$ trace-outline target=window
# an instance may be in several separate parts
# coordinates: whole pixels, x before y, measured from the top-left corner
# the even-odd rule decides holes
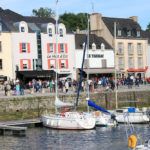
[[[92,43],[92,50],[96,50],[96,44],[94,43]]]
[[[129,57],[128,60],[128,67],[130,68],[134,68],[134,61],[133,57]]]
[[[4,69],[3,68],[2,59],[0,59],[0,70]]]
[[[50,43],[50,52],[53,53],[54,51],[53,43]]]
[[[121,36],[121,30],[119,28],[118,32],[118,36]]]
[[[50,62],[50,69],[55,68],[55,60],[49,60]]]
[[[103,59],[101,60],[102,64],[102,68],[107,68],[107,63],[106,59]]]
[[[21,32],[25,32],[25,27],[23,26],[21,26]]]
[[[137,37],[140,37],[140,31],[137,31]]]
[[[60,45],[60,52],[63,53],[64,53],[64,44],[62,42]]]
[[[27,52],[27,44],[26,43],[22,43],[22,52]]]
[[[132,43],[128,43],[128,54],[133,54],[133,50],[135,50],[133,48],[133,44]]]
[[[124,58],[123,57],[119,57],[118,60],[118,65],[120,69],[123,69],[124,67]]]
[[[123,44],[124,43],[120,42],[118,44],[118,54],[123,54],[124,52],[123,48],[124,50],[123,45]]]
[[[143,68],[143,58],[142,57],[138,57],[138,68]]]
[[[137,52],[139,55],[142,54],[142,44],[141,43],[137,43]]]
[[[2,52],[2,42],[0,40],[0,52]]]
[[[28,69],[28,68],[27,64],[23,64],[23,69]]]
[[[51,36],[52,36],[52,28],[48,28],[48,35]]]
[[[65,68],[65,63],[63,61],[61,64],[61,68]]]
[[[61,27],[59,30],[60,37],[63,37],[63,29]]]
[[[127,36],[131,36],[131,31],[129,29],[127,32]]]

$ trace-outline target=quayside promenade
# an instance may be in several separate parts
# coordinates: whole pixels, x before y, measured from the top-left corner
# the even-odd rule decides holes
[[[54,110],[54,104],[55,94],[53,93],[49,93],[49,89],[45,89],[43,93],[42,92],[36,93],[32,93],[28,90],[25,90],[25,94],[24,95],[14,96],[15,95],[6,96],[4,95],[4,91],[0,91],[0,121],[15,120],[31,119],[40,117],[42,113],[49,112],[53,112]],[[150,107],[150,85],[148,84],[146,85],[140,85],[140,87],[133,87],[132,89],[124,88],[123,87],[118,89],[117,95],[118,99],[118,106],[120,107],[127,106],[146,107]],[[99,105],[108,109],[115,109],[116,104],[115,91],[107,90],[97,90],[95,91],[90,93],[90,98],[96,102]],[[60,92],[59,95],[60,99],[64,101],[70,101],[75,102],[76,98],[76,93],[70,90],[66,93]],[[79,100],[79,105],[77,110],[82,111],[86,110],[86,92],[81,92]]]

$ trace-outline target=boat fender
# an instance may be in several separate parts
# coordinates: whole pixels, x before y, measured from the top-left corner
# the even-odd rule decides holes
[[[136,135],[133,134],[129,136],[128,139],[128,147],[133,149],[136,148],[137,143],[137,139]]]

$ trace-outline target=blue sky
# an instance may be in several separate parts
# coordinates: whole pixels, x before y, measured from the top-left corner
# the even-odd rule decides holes
[[[150,0],[59,0],[58,6],[59,10],[58,12],[59,14],[63,14],[65,12],[74,12],[72,13],[85,12],[91,13],[94,12],[92,11],[100,13],[104,16],[107,17],[112,17],[127,18],[131,16],[138,16],[138,21],[144,30],[150,22]],[[0,6],[4,9],[10,9],[14,11],[23,15],[28,16],[32,15],[32,11],[33,9],[37,9],[41,7],[46,7],[51,8],[55,11],[55,1],[57,0],[0,0]]]

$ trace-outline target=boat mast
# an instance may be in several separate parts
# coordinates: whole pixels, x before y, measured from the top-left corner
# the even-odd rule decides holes
[[[89,38],[90,30],[89,26],[90,20],[89,21],[89,16],[87,13],[87,21],[88,19],[87,26],[87,99],[86,97],[87,103],[87,111],[89,112],[88,100],[90,99],[90,95],[89,82]]]
[[[116,47],[116,22],[114,22],[114,59],[115,65],[114,63],[115,71],[115,96],[116,110],[118,107],[118,95],[117,82],[117,57],[116,59],[117,55],[116,49],[115,45]]]
[[[58,98],[58,80],[57,82],[58,78],[58,61],[57,57],[58,53],[58,11],[57,7],[58,3],[58,0],[56,0],[56,17],[55,15],[56,24],[55,29],[56,27],[55,31],[56,29],[56,67],[55,71],[56,69],[55,83],[55,102]],[[55,106],[55,112],[57,112],[57,108]]]

